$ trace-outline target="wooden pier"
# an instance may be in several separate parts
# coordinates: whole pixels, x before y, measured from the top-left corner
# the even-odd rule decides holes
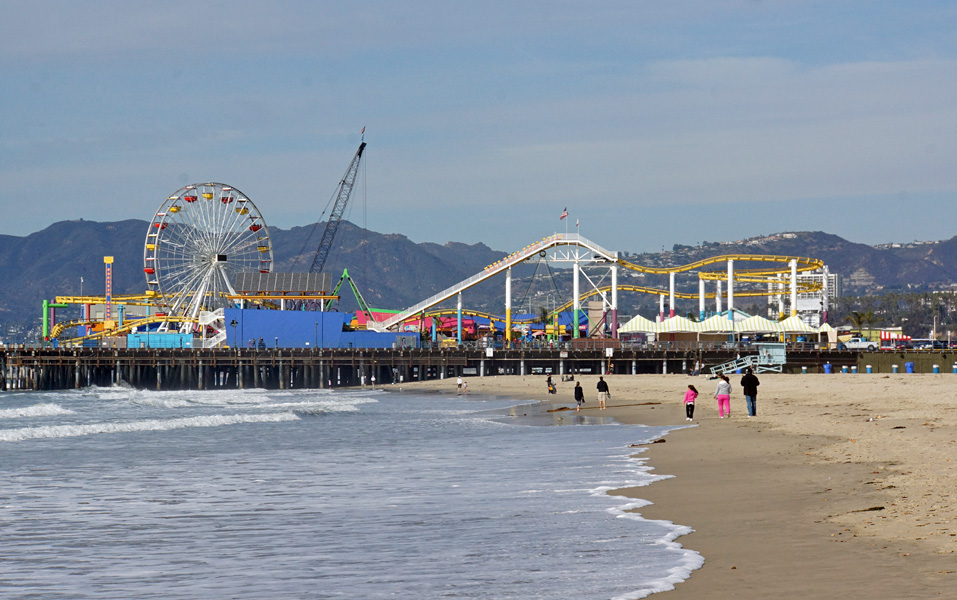
[[[463,376],[597,374],[686,373],[698,359],[707,366],[733,359],[736,350],[658,350],[598,347],[571,349],[385,349],[365,350],[237,349],[208,350],[188,349],[51,349],[9,348],[0,350],[0,390],[59,390],[123,384],[139,389],[166,390],[206,390],[255,388],[276,389],[314,389],[367,385]],[[789,353],[785,372],[822,372],[826,362],[838,373],[843,366],[858,366],[863,374],[865,364],[878,363],[877,357],[869,362],[866,353],[811,350]],[[917,372],[930,372],[931,353],[924,353]],[[951,365],[942,355],[938,364]],[[885,364],[891,357],[882,357],[879,364]],[[902,364],[906,356],[893,359]]]

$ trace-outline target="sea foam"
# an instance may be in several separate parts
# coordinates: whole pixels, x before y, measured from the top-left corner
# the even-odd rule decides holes
[[[38,404],[27,407],[0,410],[0,419],[8,419],[30,417],[38,417],[64,415],[73,414],[73,411],[63,408],[56,404],[47,404]]]
[[[148,431],[160,431],[193,427],[216,427],[244,423],[274,422],[291,421],[299,419],[293,412],[282,412],[281,413],[224,415],[211,415],[174,419],[146,420],[127,422],[110,422],[86,424],[31,427],[0,431],[0,441],[13,442],[31,439],[73,437],[102,434]]]

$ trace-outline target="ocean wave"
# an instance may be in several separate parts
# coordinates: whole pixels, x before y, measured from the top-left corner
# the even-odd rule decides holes
[[[33,406],[18,408],[0,410],[0,419],[7,419],[29,417],[38,417],[62,415],[73,414],[73,411],[63,408],[56,404],[38,404]]]
[[[193,427],[214,427],[246,423],[280,422],[299,420],[298,416],[291,412],[250,415],[246,414],[232,415],[215,415],[161,420],[157,419],[115,423],[110,422],[75,425],[43,426],[4,430],[0,430],[0,442],[13,442],[34,439],[74,437],[101,434],[153,431],[162,431]]]
[[[171,409],[195,406],[261,409],[275,409],[290,408],[298,410],[329,412],[352,412],[357,410],[358,405],[378,402],[378,398],[356,394],[332,394],[328,392],[315,390],[314,399],[292,402],[284,401],[288,398],[302,398],[302,390],[293,391],[256,389],[238,390],[208,390],[204,391],[186,390],[168,391],[126,390],[107,388],[100,392],[99,398],[104,400],[126,402],[136,405]]]

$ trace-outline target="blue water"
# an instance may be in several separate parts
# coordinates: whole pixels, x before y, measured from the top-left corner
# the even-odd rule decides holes
[[[377,392],[284,391],[150,392],[117,387],[54,393],[0,394],[0,597],[50,599],[477,598],[561,599],[640,598],[687,578],[704,560],[673,540],[689,529],[625,512],[644,503],[606,494],[607,490],[650,483],[656,479],[630,445],[663,435],[661,428],[604,424],[567,413],[560,421],[536,408],[498,399]],[[537,418],[516,418],[538,410]],[[550,422],[580,426],[541,426]]]

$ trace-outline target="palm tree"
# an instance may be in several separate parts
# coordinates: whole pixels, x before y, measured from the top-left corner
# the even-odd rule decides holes
[[[869,309],[861,315],[862,320],[862,324],[868,324],[868,334],[872,333],[871,332],[872,326],[878,319],[878,318],[873,311]],[[871,338],[869,335],[865,337]]]
[[[848,316],[847,314],[846,320],[849,320],[854,328],[857,329],[860,334],[863,335],[863,325],[865,321],[865,315],[859,311],[852,311]],[[873,313],[871,316],[873,317]]]

